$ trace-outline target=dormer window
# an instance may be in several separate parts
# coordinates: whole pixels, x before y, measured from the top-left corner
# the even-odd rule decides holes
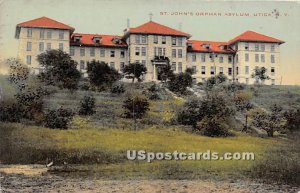
[[[202,47],[207,49],[211,49],[211,45],[209,44],[203,44]]]
[[[74,42],[75,42],[79,43],[81,40],[81,36],[74,36]]]
[[[187,47],[190,48],[192,48],[192,43],[187,43]]]
[[[97,44],[100,44],[101,40],[101,37],[93,37],[93,41]]]
[[[114,44],[121,44],[122,42],[123,41],[119,38],[113,38],[112,41]]]

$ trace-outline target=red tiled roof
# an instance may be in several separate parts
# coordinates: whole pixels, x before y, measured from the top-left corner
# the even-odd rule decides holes
[[[62,23],[46,17],[42,17],[40,18],[34,19],[29,21],[17,24],[17,27],[38,27],[47,28],[64,29],[74,31],[74,28],[65,24]]]
[[[258,32],[251,31],[247,31],[229,41],[229,44],[231,44],[238,41],[246,41],[261,42],[281,43],[283,43],[285,42],[278,39],[272,37],[257,33]]]
[[[95,46],[101,46],[118,47],[127,47],[127,45],[122,39],[122,42],[120,44],[112,42],[113,38],[122,38],[121,36],[111,35],[107,35],[91,34],[87,34],[75,33],[71,35],[71,40],[70,40],[71,45],[78,45]],[[75,42],[73,38],[75,36],[79,36],[81,37],[81,41],[79,43]],[[93,40],[94,37],[99,37],[101,38],[100,45],[99,43],[95,43]]]
[[[182,32],[171,28],[164,25],[162,25],[152,21],[150,21],[140,26],[133,28],[129,28],[127,32],[128,33],[148,34],[153,34],[168,35],[183,36],[190,37],[191,35],[187,33]]]
[[[188,51],[193,52],[208,52],[213,53],[211,52],[218,53],[234,53],[234,50],[230,49],[231,48],[226,49],[222,49],[222,46],[228,46],[227,42],[218,42],[206,41],[192,40],[188,40],[187,42],[188,44],[192,44],[192,47],[189,47],[188,45]],[[210,49],[208,49],[203,45],[208,44],[210,45]]]

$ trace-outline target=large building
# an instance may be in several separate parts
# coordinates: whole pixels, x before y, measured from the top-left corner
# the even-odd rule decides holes
[[[46,17],[40,18],[17,24],[15,37],[19,39],[18,56],[24,63],[31,67],[33,73],[37,73],[43,69],[36,60],[37,55],[48,50],[55,49],[59,49],[69,53],[74,60],[78,62],[78,69],[85,73],[88,61],[97,60],[105,62],[111,67],[121,71],[124,66],[130,63],[139,62],[147,67],[147,73],[144,77],[145,81],[155,81],[160,79],[161,68],[169,63],[175,73],[183,72],[187,68],[193,68],[195,72],[193,76],[194,80],[198,82],[202,82],[214,75],[222,73],[232,80],[248,84],[253,84],[256,80],[251,77],[255,68],[260,67],[265,67],[270,78],[264,84],[280,84],[281,78],[279,73],[280,69],[280,52],[279,47],[284,41],[251,31],[247,31],[227,42],[218,42],[194,40],[190,40],[191,35],[151,21],[137,27],[125,29],[122,36],[114,35],[88,34],[74,33],[74,28]]]

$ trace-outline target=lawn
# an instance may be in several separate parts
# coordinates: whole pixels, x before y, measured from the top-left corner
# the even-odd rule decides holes
[[[81,166],[98,176],[105,177],[118,177],[125,178],[129,177],[158,178],[199,178],[207,176],[221,177],[230,176],[242,177],[245,172],[249,172],[253,164],[262,159],[264,152],[271,146],[280,143],[274,139],[265,139],[242,134],[238,134],[234,137],[224,138],[213,138],[195,135],[172,127],[153,127],[135,131],[128,129],[119,129],[98,127],[87,124],[87,128],[80,128],[65,130],[55,130],[41,127],[31,126],[26,126],[19,124],[2,124],[0,127],[2,134],[2,142],[1,147],[9,146],[0,159],[12,163],[44,163],[52,161],[56,164],[60,164],[63,162],[85,164]],[[152,164],[145,161],[130,161],[126,159],[126,150],[144,150],[150,152],[171,152],[176,151],[189,153],[190,152],[205,152],[208,150],[215,151],[221,154],[227,152],[255,152],[255,161],[209,161],[205,160],[191,161],[154,161]]]

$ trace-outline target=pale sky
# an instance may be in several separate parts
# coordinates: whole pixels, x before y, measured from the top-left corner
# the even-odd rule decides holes
[[[153,21],[178,29],[181,22],[182,30],[192,35],[191,39],[219,41],[227,41],[244,32],[250,30],[277,38],[287,42],[281,45],[281,68],[283,84],[300,84],[300,1],[288,2],[262,2],[246,1],[242,2],[234,1],[211,1],[189,0],[83,0],[0,0],[0,59],[3,60],[10,57],[16,57],[17,51],[17,41],[14,37],[16,24],[43,16],[49,17],[56,20],[69,25],[75,28],[75,32],[122,35],[127,23],[127,18],[130,19],[130,26],[135,27],[149,21],[149,13],[153,13]],[[200,13],[220,13],[222,16],[199,16]],[[188,15],[170,15],[174,12],[188,12]],[[277,19],[272,12],[275,8],[280,14]],[[254,16],[259,13],[271,14],[268,16]],[[238,16],[228,16],[229,13],[234,13],[240,15]],[[250,14],[248,16],[239,16],[244,13]],[[167,12],[168,15],[162,15],[161,12]],[[0,71],[6,67],[0,65]]]

